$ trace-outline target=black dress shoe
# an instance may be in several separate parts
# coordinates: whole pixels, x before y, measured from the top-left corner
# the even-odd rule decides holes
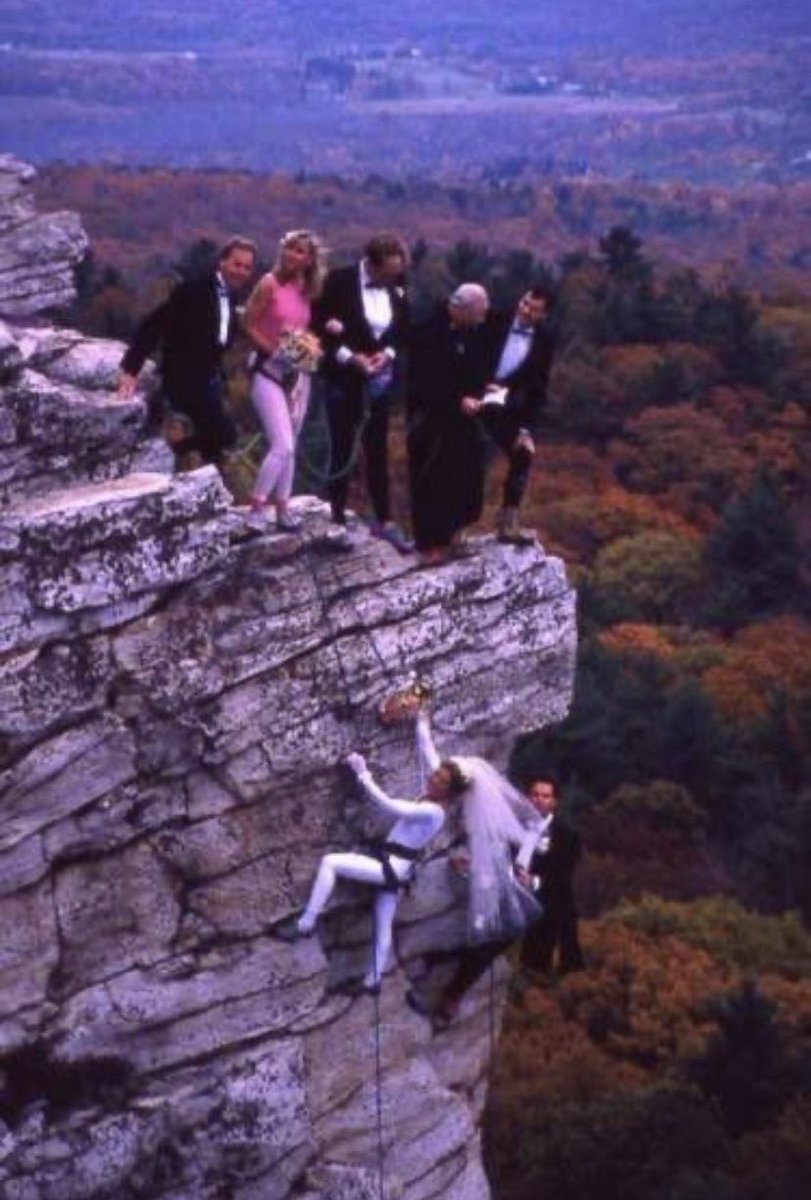
[[[351,997],[356,997],[366,994],[374,996],[380,995],[381,988],[379,983],[371,984],[367,983],[363,978],[351,978],[340,981],[327,990],[332,994],[341,995]]]
[[[427,1002],[422,999],[411,989],[408,989],[405,995],[406,1004],[417,1014],[427,1017],[431,1016],[431,1009]]]
[[[431,1024],[433,1032],[440,1032],[446,1030],[453,1024],[457,1017],[458,1011],[458,1004],[449,1002],[440,1006],[431,1016]]]

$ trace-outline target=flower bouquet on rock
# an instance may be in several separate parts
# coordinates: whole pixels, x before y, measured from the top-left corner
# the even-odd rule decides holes
[[[383,724],[389,725],[414,718],[418,711],[429,704],[432,694],[430,686],[421,680],[415,679],[407,687],[386,697],[380,704],[378,708],[378,715]]]

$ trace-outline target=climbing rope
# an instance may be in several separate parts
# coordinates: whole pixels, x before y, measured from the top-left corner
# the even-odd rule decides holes
[[[378,942],[378,929],[376,907],[373,901],[372,906],[372,926],[374,974],[374,1032],[375,1076],[375,1109],[376,1125],[378,1192],[379,1200],[385,1200],[385,1156],[383,1114],[383,1077],[382,1054],[381,1017],[380,1009],[382,981],[378,972],[376,949]],[[350,721],[357,735],[361,722],[361,715],[352,701],[348,674],[344,663],[334,625],[329,612],[328,602],[317,567],[313,562],[310,566],[310,573],[319,603],[323,621],[331,635],[333,648]],[[345,744],[343,756],[348,752]]]
[[[489,1027],[489,1060],[492,1064],[495,1048],[496,1037],[495,1020],[495,960],[490,964],[489,971],[489,1003],[488,1007]]]
[[[364,389],[363,408],[360,421],[356,429],[346,464],[338,470],[331,472],[327,468],[315,464],[304,451],[302,438],[296,440],[296,460],[298,465],[304,468],[309,478],[322,485],[334,482],[351,474],[359,461],[364,435],[371,416],[371,401],[368,394]],[[329,422],[326,418],[327,451],[326,462],[331,463],[333,450],[330,437]]]
[[[378,929],[376,908],[373,903],[373,931],[375,951],[374,982],[375,987],[374,1000],[375,1018],[374,1022],[375,1036],[375,1075],[376,1085],[375,1089],[379,1200],[385,1200],[385,1153],[383,1133],[383,1089],[382,1066],[381,1007],[382,983],[378,971],[376,953]]]

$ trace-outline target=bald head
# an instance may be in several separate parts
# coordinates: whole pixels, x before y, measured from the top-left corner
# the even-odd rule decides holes
[[[486,290],[482,285],[475,283],[463,283],[455,289],[447,302],[452,323],[456,328],[467,328],[481,324],[486,317],[489,307],[489,298]]]

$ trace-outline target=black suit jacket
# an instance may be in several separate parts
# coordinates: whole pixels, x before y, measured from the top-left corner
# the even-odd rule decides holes
[[[161,373],[164,385],[170,396],[199,395],[208,385],[212,377],[219,371],[224,348],[219,345],[219,307],[216,278],[213,273],[202,279],[183,282],[176,286],[164,303],[147,315],[138,326],[121,363],[122,370],[137,376],[147,358],[161,350]],[[228,338],[230,344],[235,332],[234,303],[229,300],[231,311]]]
[[[360,264],[333,269],[327,276],[322,294],[314,307],[313,324],[325,350],[321,370],[325,376],[351,389],[361,390],[366,380],[353,366],[341,364],[335,356],[339,347],[346,346],[354,353],[371,354],[391,346],[399,356],[406,339],[409,321],[408,304],[403,287],[388,288],[392,311],[392,323],[377,340],[367,321],[363,305]],[[328,321],[334,319],[340,320],[344,332],[330,335],[325,328]]]
[[[466,396],[481,398],[490,377],[489,348],[486,332],[482,327],[455,331],[451,325],[447,305],[440,305],[428,321],[414,329],[409,348],[409,415],[417,423],[426,422],[434,426],[457,426],[464,430],[476,431],[477,423],[461,413],[460,402]]]
[[[581,846],[579,834],[556,816],[551,821],[549,846],[546,852],[534,851],[530,861],[530,874],[540,878],[540,884],[537,891],[543,905],[547,908],[573,901],[573,874],[580,854]]]
[[[547,322],[542,322],[533,332],[529,353],[519,367],[500,383],[508,389],[507,400],[504,413],[517,435],[520,428],[526,428],[535,439],[540,434],[548,381],[555,351],[555,338]],[[490,355],[490,379],[494,380],[499,361],[515,317],[515,313],[513,309],[508,313],[496,313],[489,322],[487,330]]]

